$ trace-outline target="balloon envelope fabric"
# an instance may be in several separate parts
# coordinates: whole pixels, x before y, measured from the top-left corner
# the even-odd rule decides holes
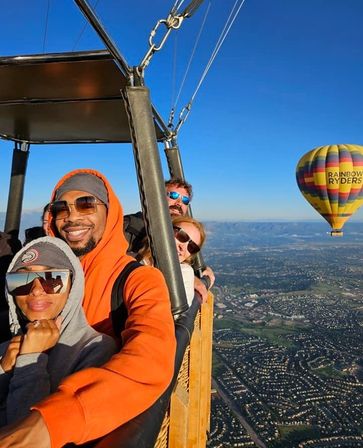
[[[328,222],[332,228],[332,235],[337,235],[342,234],[341,230],[344,224],[363,203],[363,146],[350,144],[338,144],[318,147],[310,151],[303,156],[298,163],[296,173],[296,177],[298,185],[304,197]]]

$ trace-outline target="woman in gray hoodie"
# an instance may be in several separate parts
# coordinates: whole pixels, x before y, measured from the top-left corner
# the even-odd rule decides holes
[[[83,270],[78,259],[66,243],[55,237],[43,237],[32,241],[16,254],[11,263],[6,277],[10,327],[13,338],[0,345],[0,426],[6,425],[28,414],[32,406],[57,389],[62,379],[72,373],[88,367],[103,365],[117,350],[117,345],[111,337],[97,332],[88,325],[82,307],[84,284]]]

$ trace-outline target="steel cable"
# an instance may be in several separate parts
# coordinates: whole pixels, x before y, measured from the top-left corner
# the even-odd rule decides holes
[[[74,51],[84,33],[86,28],[89,23],[90,22],[86,21],[83,26],[71,50],[72,51]],[[92,7],[94,11],[96,8],[100,0],[96,0],[94,6]]]
[[[45,27],[43,41],[43,46],[42,50],[43,54],[45,53],[45,49],[47,36],[48,24],[49,13],[50,5],[50,0],[47,1],[47,6],[45,22]]]
[[[207,17],[211,6],[211,2],[209,2],[208,6],[205,13],[201,27],[198,34],[190,57],[188,63],[185,73],[180,86],[177,97],[176,98],[174,104],[174,110],[176,107],[178,102],[185,82],[192,62],[194,57],[195,52],[199,43],[200,38],[202,33],[203,32]]]
[[[190,105],[192,103],[202,84],[208,72],[228,34],[233,24],[237,17],[239,12],[245,1],[246,0],[242,0],[235,13],[233,11],[235,10],[239,0],[236,1],[227,20],[218,40],[209,60],[204,71],[203,72],[199,82],[189,102]]]

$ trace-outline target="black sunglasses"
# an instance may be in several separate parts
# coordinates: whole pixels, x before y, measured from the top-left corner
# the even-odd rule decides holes
[[[34,282],[37,278],[46,294],[60,294],[66,291],[66,290],[71,273],[69,270],[47,270],[45,271],[31,271],[11,272],[6,274],[7,291],[14,296],[29,295],[32,289]]]
[[[173,226],[174,234],[174,236],[179,242],[184,243],[188,243],[187,248],[188,251],[192,256],[200,251],[200,248],[189,236],[182,228],[177,226]]]
[[[106,205],[99,201],[93,196],[83,196],[76,199],[74,203],[69,203],[63,200],[55,201],[50,204],[49,210],[52,216],[55,220],[68,218],[70,215],[70,206],[74,206],[77,212],[82,215],[89,215],[97,212],[97,205]]]

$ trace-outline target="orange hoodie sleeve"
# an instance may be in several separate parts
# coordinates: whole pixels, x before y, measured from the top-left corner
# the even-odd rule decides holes
[[[33,408],[41,413],[50,434],[52,448],[57,448],[71,442],[79,444],[103,436],[142,412],[152,405],[165,390],[170,383],[173,374],[176,342],[168,292],[163,276],[156,268],[146,266],[137,269],[130,274],[125,286],[125,304],[128,309],[128,318],[122,336],[123,346],[120,352],[115,355],[101,368],[89,368],[72,375],[63,380],[56,392]]]

